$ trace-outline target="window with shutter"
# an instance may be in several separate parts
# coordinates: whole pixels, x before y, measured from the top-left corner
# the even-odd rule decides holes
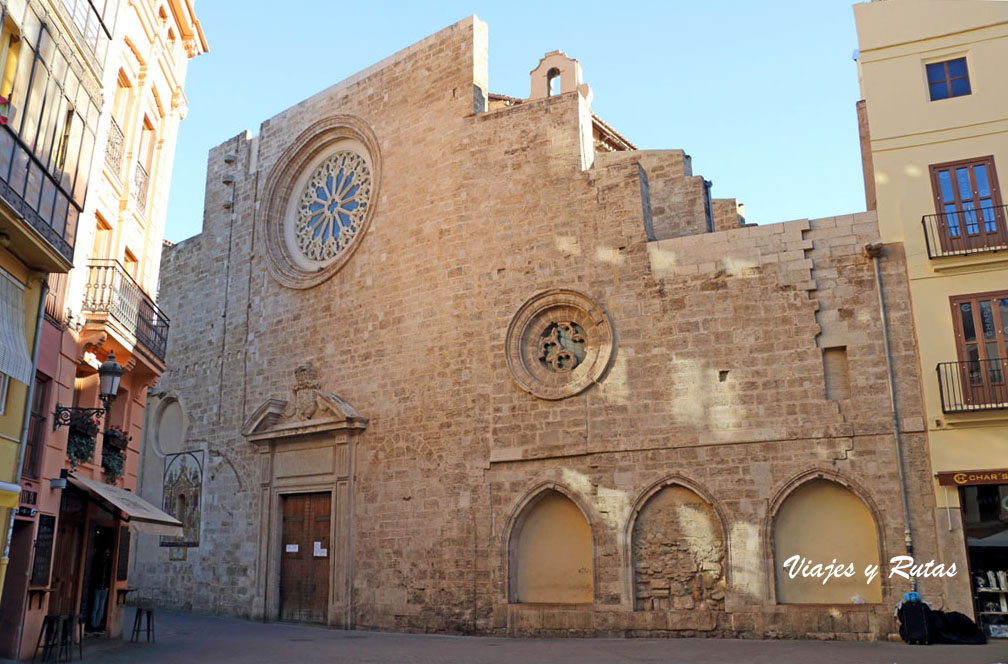
[[[938,237],[943,253],[960,253],[1008,245],[1008,236],[1005,231],[1005,211],[1002,206],[993,157],[987,156],[981,158],[931,165],[930,170],[937,214]]]

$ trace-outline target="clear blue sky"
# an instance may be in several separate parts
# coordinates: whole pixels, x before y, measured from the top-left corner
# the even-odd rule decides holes
[[[593,111],[642,149],[683,149],[692,156],[694,173],[712,180],[714,197],[736,197],[746,205],[747,221],[760,223],[837,215],[865,209],[855,107],[859,95],[853,51],[857,46],[851,3],[845,0],[680,2],[380,2],[353,3],[321,0],[264,1],[198,0],[195,6],[211,50],[190,62],[186,91],[190,109],[180,128],[165,237],[176,242],[201,232],[207,150],[246,129],[258,134],[260,123],[284,109],[473,13],[489,24],[489,91],[523,98],[529,94],[529,72],[547,51],[560,49],[581,62],[584,79],[594,90]]]

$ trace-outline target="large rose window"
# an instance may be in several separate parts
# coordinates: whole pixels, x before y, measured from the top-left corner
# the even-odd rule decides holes
[[[263,239],[266,268],[278,282],[289,288],[302,289],[318,286],[338,272],[363,243],[380,199],[381,159],[379,144],[370,127],[360,119],[349,115],[335,115],[319,121],[304,129],[274,161],[264,185],[261,199],[265,202],[257,214],[257,236]]]

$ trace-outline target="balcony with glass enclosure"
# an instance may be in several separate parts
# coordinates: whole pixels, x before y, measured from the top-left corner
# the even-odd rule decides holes
[[[100,99],[100,93],[76,50],[71,49],[64,35],[52,32],[52,26],[44,24],[33,8],[23,3],[5,3],[0,12],[3,33],[0,39],[0,149],[0,222],[10,239],[11,248],[31,266],[50,272],[66,271],[72,263],[78,218],[84,205],[99,113],[95,100]]]

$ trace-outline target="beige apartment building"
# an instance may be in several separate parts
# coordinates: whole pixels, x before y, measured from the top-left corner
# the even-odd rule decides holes
[[[487,24],[472,16],[393,55],[219,145],[209,153],[203,233],[164,250],[159,304],[172,320],[164,373],[146,405],[140,495],[183,521],[182,536],[138,536],[132,578],[166,607],[371,629],[525,635],[716,635],[874,639],[894,633],[893,607],[912,582],[886,572],[894,555],[941,558],[903,244],[881,241],[875,212],[747,226],[734,199],[715,199],[682,150],[642,150],[592,112],[593,93],[577,61],[556,50],[532,63],[527,97],[489,93]],[[832,582],[787,573],[803,559],[827,566],[834,559],[857,572]],[[918,584],[927,597],[945,592],[945,580],[928,577]]]
[[[1008,58],[1008,3],[970,0],[942,1],[891,0],[854,5],[860,49],[858,61],[862,91],[861,126],[869,209],[876,209],[882,241],[905,247],[914,329],[917,337],[935,498],[935,518],[942,560],[955,561],[962,573],[947,580],[941,596],[924,598],[972,615],[994,636],[1008,636],[1008,390],[1008,215],[998,177],[1008,173],[1008,91],[1003,70]]]
[[[189,60],[208,49],[191,0],[145,0],[137,2],[56,0],[4,3],[7,20],[20,27],[39,22],[48,30],[60,29],[68,42],[88,47],[85,72],[92,96],[90,106],[78,104],[91,132],[78,160],[91,167],[86,199],[75,216],[73,263],[69,273],[50,274],[39,330],[39,347],[20,474],[20,493],[13,530],[10,567],[0,606],[0,656],[21,658],[33,656],[40,634],[45,641],[52,617],[82,625],[86,631],[118,636],[132,585],[129,574],[132,531],[177,532],[178,524],[156,507],[136,499],[140,437],[147,392],[164,370],[170,322],[155,302],[169,186],[179,124],[188,110],[184,84]],[[115,362],[123,372],[106,413],[100,398],[99,370],[106,362]],[[50,65],[50,81],[57,81],[58,67]]]

